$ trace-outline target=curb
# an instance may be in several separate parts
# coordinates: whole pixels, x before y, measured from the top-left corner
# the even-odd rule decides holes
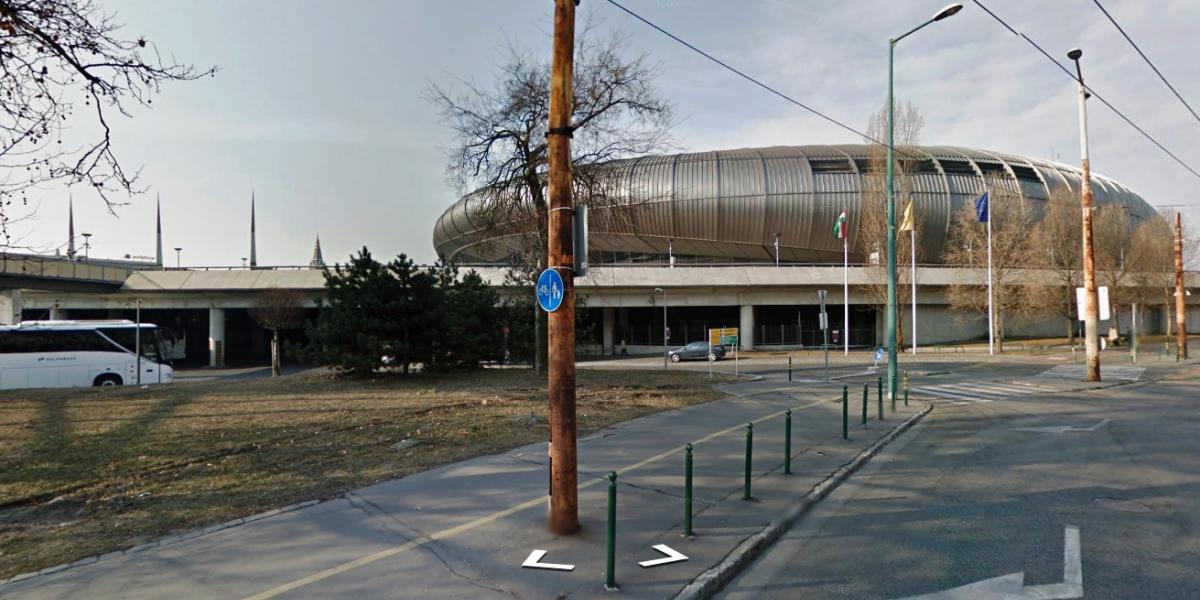
[[[893,428],[889,433],[861,452],[851,461],[819,483],[781,517],[741,542],[718,564],[704,571],[673,596],[673,600],[708,600],[718,592],[746,566],[761,555],[784,533],[821,500],[859,469],[897,437],[910,428],[918,421],[932,411],[934,405],[928,404],[925,409]]]
[[[74,561],[16,575],[7,579],[0,580],[0,588],[37,577],[62,571],[127,555],[137,554],[153,548],[166,546],[274,516],[299,510],[318,504],[321,500],[309,500],[255,514],[165,537],[155,541],[138,545],[125,549],[87,557]]]

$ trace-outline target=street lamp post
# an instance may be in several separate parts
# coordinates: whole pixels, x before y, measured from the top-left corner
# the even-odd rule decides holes
[[[663,357],[664,363],[664,369],[668,369],[669,341],[669,327],[667,323],[667,291],[663,288],[655,288],[653,292],[662,294],[663,321],[664,349],[664,353]]]
[[[1089,95],[1084,85],[1079,61],[1083,52],[1077,48],[1069,51],[1068,56],[1076,65],[1077,79],[1082,171],[1081,211],[1082,215],[1082,255],[1085,295],[1084,319],[1085,325],[1085,344],[1088,381],[1101,381],[1098,332],[1098,295],[1094,268],[1093,231],[1093,196],[1090,180],[1090,164],[1088,152],[1087,126],[1085,101]]]
[[[942,9],[930,19],[896,38],[889,40],[888,75],[888,98],[887,181],[887,263],[888,274],[886,326],[887,330],[889,395],[894,402],[896,398],[898,385],[897,350],[897,329],[898,315],[895,206],[894,159],[894,48],[899,41],[932,23],[952,16],[962,9],[962,4],[952,4]]]
[[[779,243],[780,237],[780,233],[774,233],[774,251],[775,265],[777,268],[780,264],[780,248]]]
[[[174,250],[176,252],[177,256],[177,269],[180,268],[180,257],[182,248],[180,247],[175,247]]]
[[[83,245],[85,253],[85,261],[89,259],[90,238],[93,234],[84,232],[80,234],[84,237],[84,243]]]

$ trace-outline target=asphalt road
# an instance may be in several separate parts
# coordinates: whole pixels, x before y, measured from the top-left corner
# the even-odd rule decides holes
[[[833,493],[768,552],[726,587],[721,598],[905,598],[934,594],[928,598],[1200,598],[1200,430],[1200,373],[1162,364],[1147,371],[1146,378],[1173,374],[1175,378],[1079,392],[1038,391],[975,401],[943,399],[925,421]],[[946,389],[984,379],[1021,378],[1053,365],[955,367],[947,373],[914,378],[914,387],[930,386],[937,379]],[[866,375],[848,379],[860,386]]]

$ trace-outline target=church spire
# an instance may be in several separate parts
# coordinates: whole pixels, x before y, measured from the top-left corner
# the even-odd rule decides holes
[[[250,234],[250,249],[249,264],[251,268],[257,267],[255,220],[255,197],[253,189],[252,191],[251,213]]]
[[[163,241],[161,221],[161,202],[160,195],[156,194],[156,266],[163,267]]]
[[[75,247],[75,236],[73,214],[73,199],[69,194],[68,239],[67,258],[70,260],[74,260],[76,252]]]
[[[320,244],[319,235],[317,235],[312,258],[309,265],[313,269],[324,269],[326,265],[325,265]]]

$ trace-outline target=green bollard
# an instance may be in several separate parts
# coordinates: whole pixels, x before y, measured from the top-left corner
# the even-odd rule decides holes
[[[751,481],[752,459],[753,433],[753,423],[748,423],[746,430],[745,463],[743,500],[751,500]]]
[[[785,416],[785,457],[784,474],[791,474],[791,448],[792,426],[792,413],[791,409],[787,409]]]
[[[848,385],[843,385],[842,403],[843,407],[842,416],[842,440],[848,440]]]
[[[693,498],[693,446],[689,442],[685,447],[685,472],[684,495],[684,507],[683,536],[688,537],[694,537],[694,532],[692,526]]]
[[[869,383],[863,382],[862,416],[861,425],[865,428],[867,424],[868,416],[868,403]]]
[[[881,376],[877,381],[878,410],[877,411],[879,420],[884,420],[883,407],[883,379]]]
[[[618,591],[615,581],[615,546],[616,524],[616,485],[617,475],[615,471],[606,475],[609,481],[608,494],[608,514],[606,556],[606,578],[605,589],[609,591]]]
[[[908,408],[909,402],[908,403],[909,396],[909,375],[908,371],[904,371],[904,406]]]

